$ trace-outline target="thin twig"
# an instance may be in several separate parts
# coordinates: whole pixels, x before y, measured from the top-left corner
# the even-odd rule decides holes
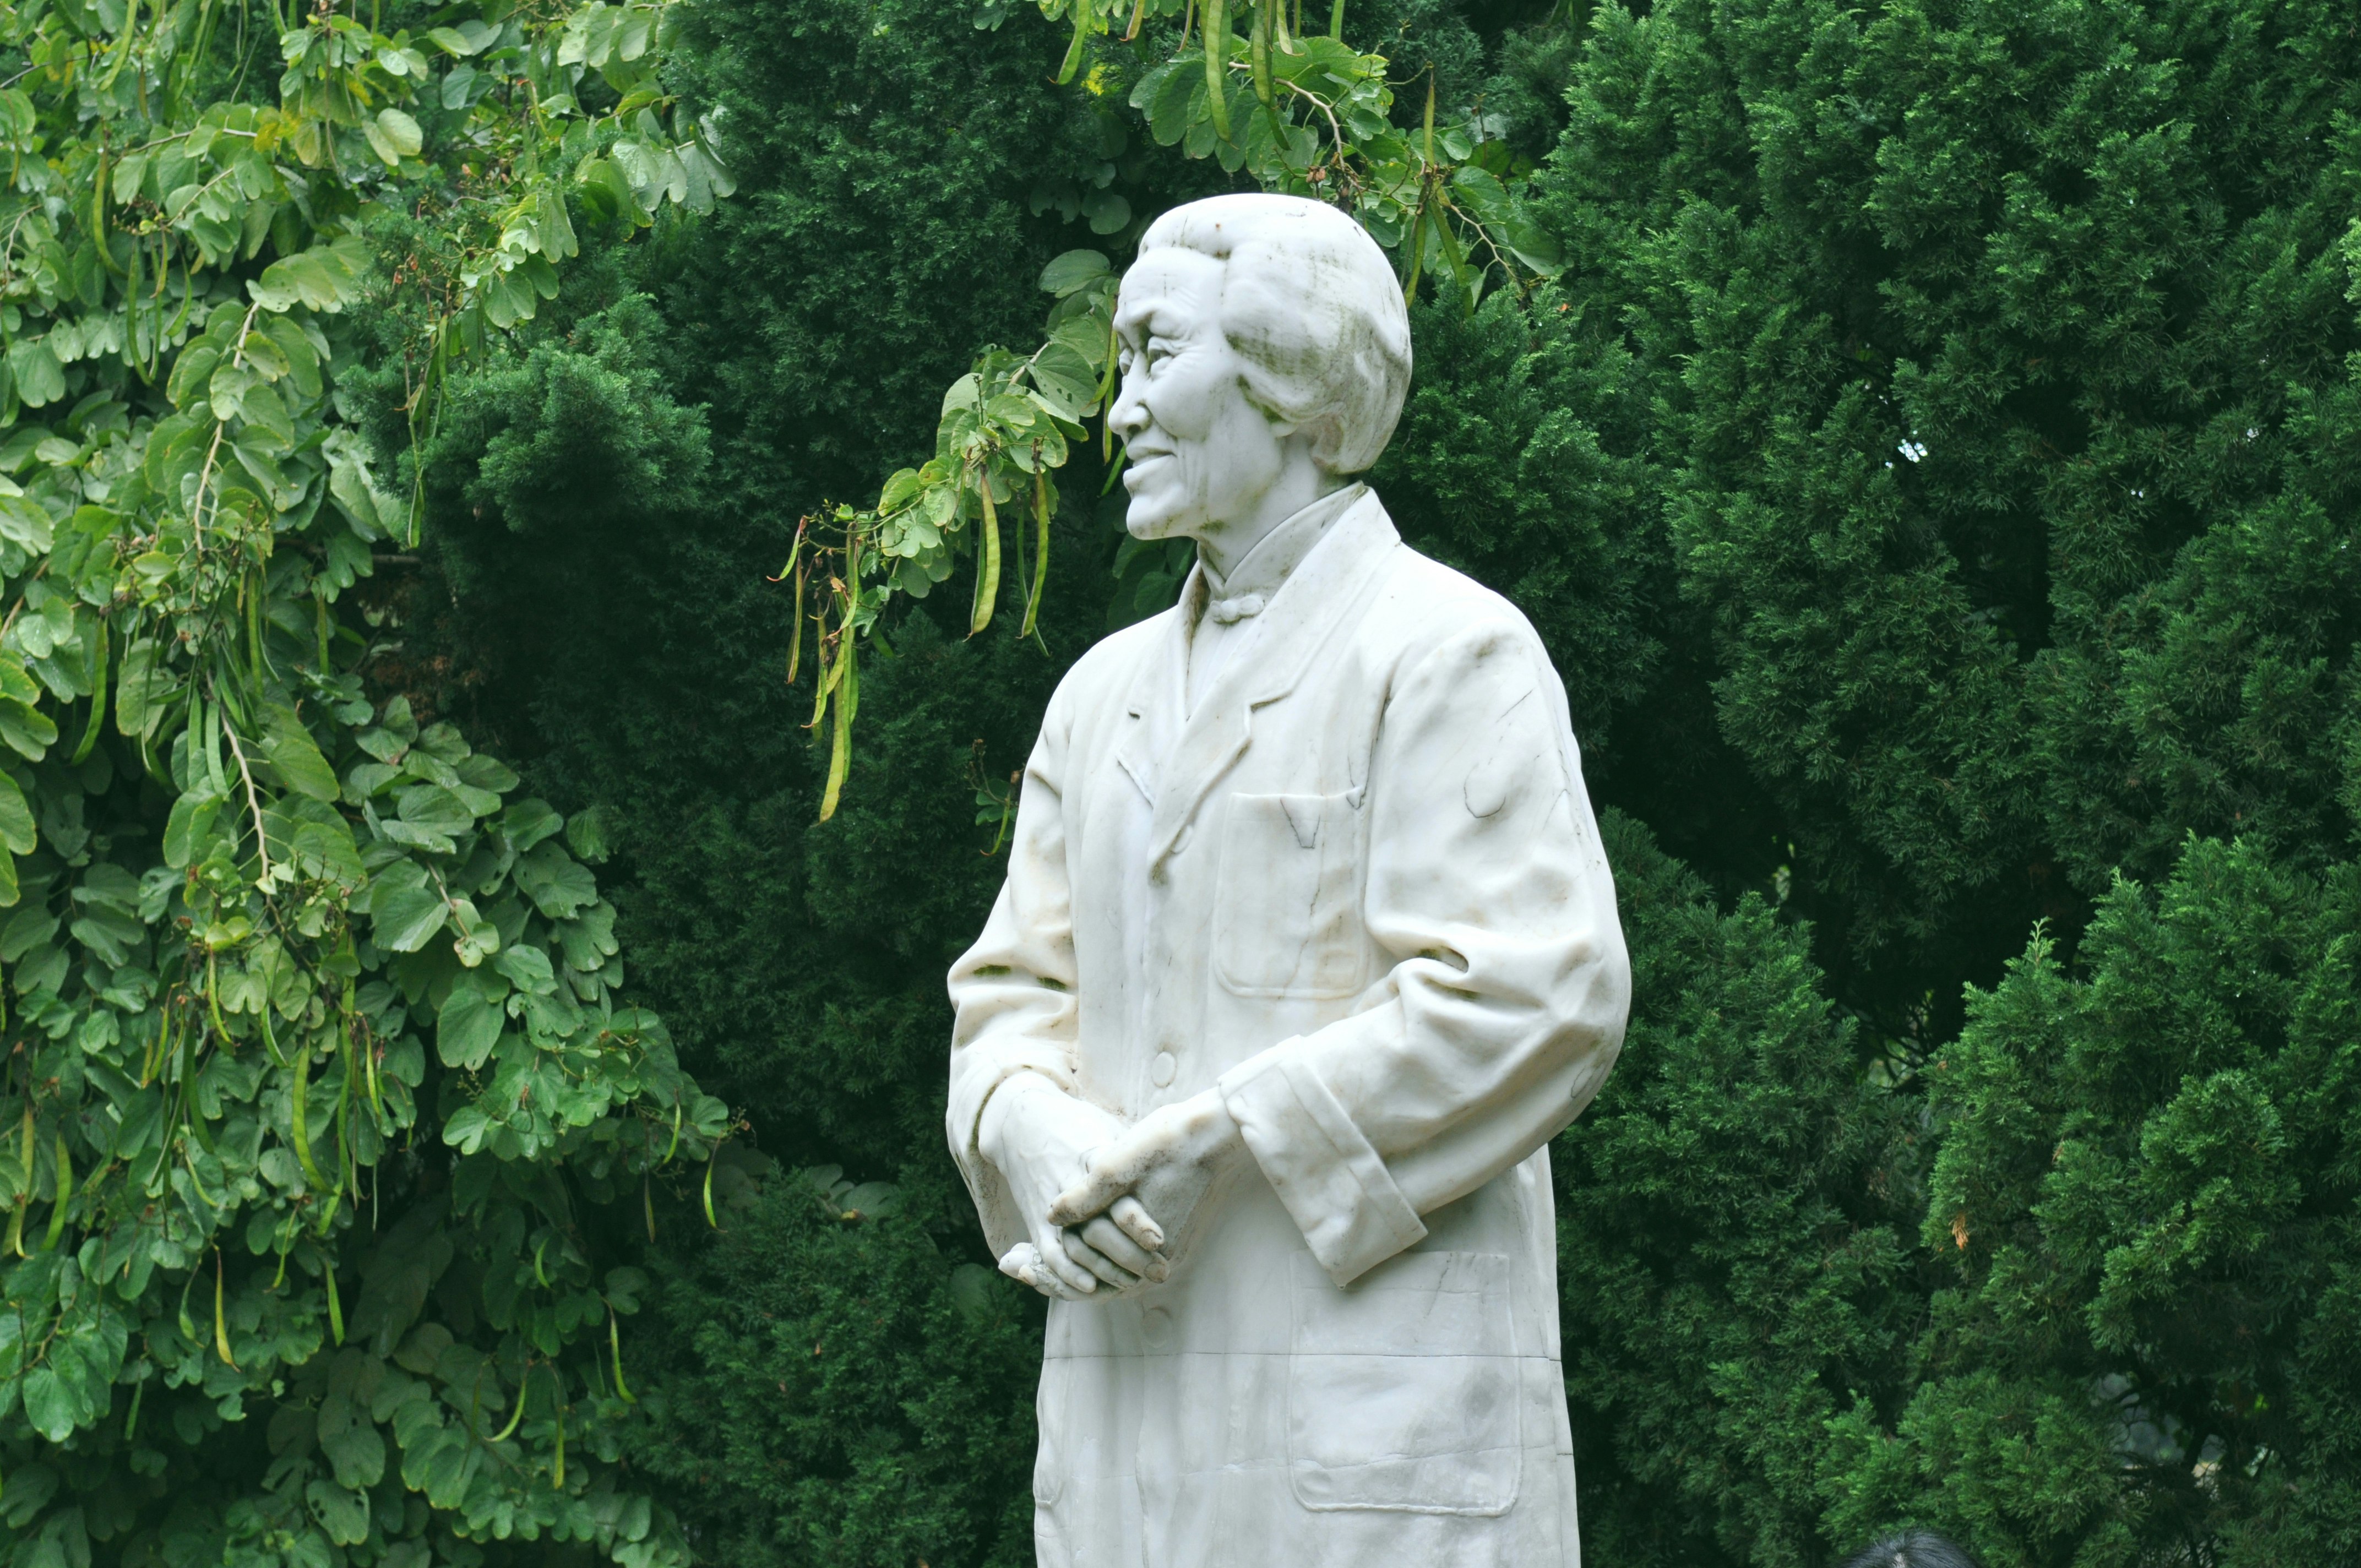
[[[234,726],[225,721],[220,727],[237,764],[247,798],[258,839],[258,853],[262,869],[258,883],[266,886],[273,881],[273,868],[268,857],[267,839],[258,793],[251,772],[236,737]]]

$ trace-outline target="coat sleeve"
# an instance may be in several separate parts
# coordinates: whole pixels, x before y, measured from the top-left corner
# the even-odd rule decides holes
[[[1005,1182],[978,1146],[984,1106],[998,1089],[1018,1074],[1033,1074],[1069,1094],[1076,1093],[1077,986],[1062,789],[1071,705],[1064,689],[1053,699],[1024,775],[1005,881],[981,936],[950,969],[947,985],[955,1012],[947,1121],[949,1146],[965,1179],[995,1256],[1027,1237]]]
[[[1532,630],[1505,615],[1467,625],[1400,672],[1387,700],[1367,783],[1364,923],[1390,969],[1353,1015],[1273,1047],[1224,1075],[1218,1088],[1255,1157],[1332,1278],[1345,1283],[1425,1235],[1422,1215],[1467,1194],[1530,1155],[1576,1118],[1602,1084],[1620,1047],[1630,997],[1629,966],[1609,876],[1580,773],[1562,686]]]

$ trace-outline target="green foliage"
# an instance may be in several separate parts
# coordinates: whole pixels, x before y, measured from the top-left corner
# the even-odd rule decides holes
[[[1666,1],[1642,14],[1568,6],[1517,32],[1450,6],[1353,7],[1352,41],[1392,63],[1386,131],[1423,157],[1424,94],[1405,68],[1436,63],[1438,131],[1548,162],[1529,189],[1569,262],[1552,287],[1433,294],[1414,311],[1419,376],[1378,487],[1411,540],[1512,594],[1560,663],[1607,817],[1641,984],[1630,1047],[1604,1096],[1558,1146],[1566,1336],[1587,1546],[1597,1563],[1826,1564],[1874,1529],[1916,1518],[1959,1531],[1992,1563],[2341,1563],[2359,1553],[2350,1376],[2334,1359],[2354,1309],[2342,1058],[2361,745],[2354,687],[2356,39],[2341,15],[2230,1],[1883,6]],[[778,1158],[897,1183],[901,1211],[859,1223],[820,1212],[801,1178],[718,1159],[719,1250],[669,1236],[660,1313],[623,1321],[624,1355],[652,1420],[632,1453],[719,1561],[1022,1562],[1028,1326],[960,1318],[957,1283],[987,1264],[940,1151],[941,970],[990,902],[1002,795],[1056,675],[1103,627],[1169,603],[1176,559],[1060,507],[1031,642],[1010,613],[974,636],[974,591],[867,601],[860,738],[825,823],[831,748],[801,681],[824,663],[789,576],[799,525],[932,451],[938,487],[982,472],[1024,520],[1023,595],[1032,597],[1032,433],[1057,428],[1069,499],[1107,479],[1097,433],[1001,350],[946,422],[943,395],[988,344],[1038,344],[1044,269],[1093,299],[1148,214],[1224,181],[1221,149],[1129,94],[1178,53],[1178,6],[1130,21],[1099,6],[1063,93],[1043,85],[1061,42],[1008,7],[711,0],[688,18],[680,91],[718,112],[744,197],[568,270],[511,358],[455,373],[423,470],[426,568],[387,598],[412,645],[382,658],[567,808],[602,806],[618,855],[606,878],[639,986]],[[1240,137],[1261,117],[1250,28],[1218,61]],[[404,440],[397,351],[369,397],[387,444]],[[948,516],[952,557],[973,550],[983,508],[972,477]],[[1026,398],[1028,425],[982,417],[999,395]],[[2007,970],[2041,916],[2055,946]]]
[[[1027,1389],[1037,1369],[1042,1316],[1037,1300],[987,1266],[944,1256],[931,1231],[963,1229],[964,1215],[908,1213],[890,1187],[853,1187],[832,1167],[775,1175],[723,1211],[724,1233],[678,1261],[646,1324],[649,1365],[667,1380],[668,1406],[640,1461],[697,1522],[708,1557],[752,1568],[926,1562],[1027,1568],[1034,1561],[1030,1480],[1036,1434]]]
[[[1547,176],[1548,215],[1570,244],[1566,302],[1630,354],[1682,584],[1714,639],[1718,723],[1794,835],[1804,906],[1841,932],[1897,1032],[1932,988],[1931,1039],[1951,1027],[1960,980],[1991,972],[2034,915],[2072,916],[2119,863],[2158,874],[2186,829],[2262,831],[2301,856],[2342,834],[2329,806],[2337,769],[2334,715],[2356,629],[2345,543],[2355,489],[2343,236],[2357,201],[2349,146],[2353,41],[2335,21],[2212,0],[2148,5],[1688,6],[1601,12],[1571,94],[1573,119]]]
[[[15,1003],[0,1118],[12,1129],[0,1189],[8,1221],[0,1334],[0,1498],[21,1564],[128,1561],[481,1561],[506,1541],[567,1541],[632,1565],[686,1560],[673,1516],[625,1485],[617,1461],[633,1410],[615,1343],[646,1281],[624,1258],[631,1207],[653,1230],[655,1174],[726,1135],[727,1108],[696,1091],[655,1015],[621,1003],[613,911],[574,851],[596,852],[596,824],[520,793],[511,769],[368,685],[393,624],[361,587],[413,525],[339,407],[377,225],[393,203],[421,212],[392,276],[427,300],[414,348],[437,367],[533,312],[575,246],[565,179],[665,130],[675,104],[653,89],[654,6],[595,5],[547,19],[454,8],[420,31],[379,32],[327,7],[267,30],[248,7],[0,7],[9,152],[0,569],[13,592],[0,637],[0,735],[13,751],[0,792],[0,952]],[[708,200],[724,180],[693,132],[630,207]],[[241,90],[274,49],[285,69],[269,99]]]
[[[1850,1027],[1822,993],[1804,934],[1751,894],[1729,915],[1633,821],[1613,812],[1601,824],[1634,964],[1634,1011],[1622,1058],[1597,1102],[1554,1146],[1562,1310],[1587,1556],[1600,1562],[1771,1565],[1818,1562],[1826,1423],[1853,1399],[1891,1406],[1903,1394],[1908,1332],[1917,1303],[1904,1249],[1922,1159],[1905,1105],[1860,1077]]]
[[[1995,991],[1974,997],[1968,1029],[1937,1066],[1931,1102],[1948,1128],[1929,1188],[1925,1244],[1955,1260],[1957,1284],[1936,1296],[1926,1373],[1892,1441],[1854,1426],[1855,1464],[1829,1490],[1840,1520],[1912,1514],[1963,1530],[1994,1564],[2134,1564],[2199,1552],[2224,1564],[2346,1562],[2361,1545],[2361,1380],[2349,1349],[2361,1255],[2355,1204],[2361,1192],[2360,970],[2361,877],[2348,862],[2318,878],[2279,864],[2258,843],[2202,840],[2157,889],[2123,881],[2101,903],[2070,977],[2039,938]]]

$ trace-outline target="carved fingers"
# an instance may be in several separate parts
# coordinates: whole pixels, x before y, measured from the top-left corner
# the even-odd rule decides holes
[[[1139,1244],[1107,1215],[1102,1214],[1062,1233],[1062,1242],[1069,1257],[1106,1284],[1121,1290],[1142,1282],[1161,1283],[1169,1273],[1166,1260]],[[1131,1200],[1121,1200],[1143,1215],[1146,1212]]]

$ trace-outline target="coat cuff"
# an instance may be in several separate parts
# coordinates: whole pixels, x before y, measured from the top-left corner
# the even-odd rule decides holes
[[[1284,1045],[1261,1054],[1222,1076],[1215,1086],[1257,1165],[1302,1234],[1312,1255],[1340,1287],[1427,1235],[1425,1226],[1369,1142],[1310,1064]]]

